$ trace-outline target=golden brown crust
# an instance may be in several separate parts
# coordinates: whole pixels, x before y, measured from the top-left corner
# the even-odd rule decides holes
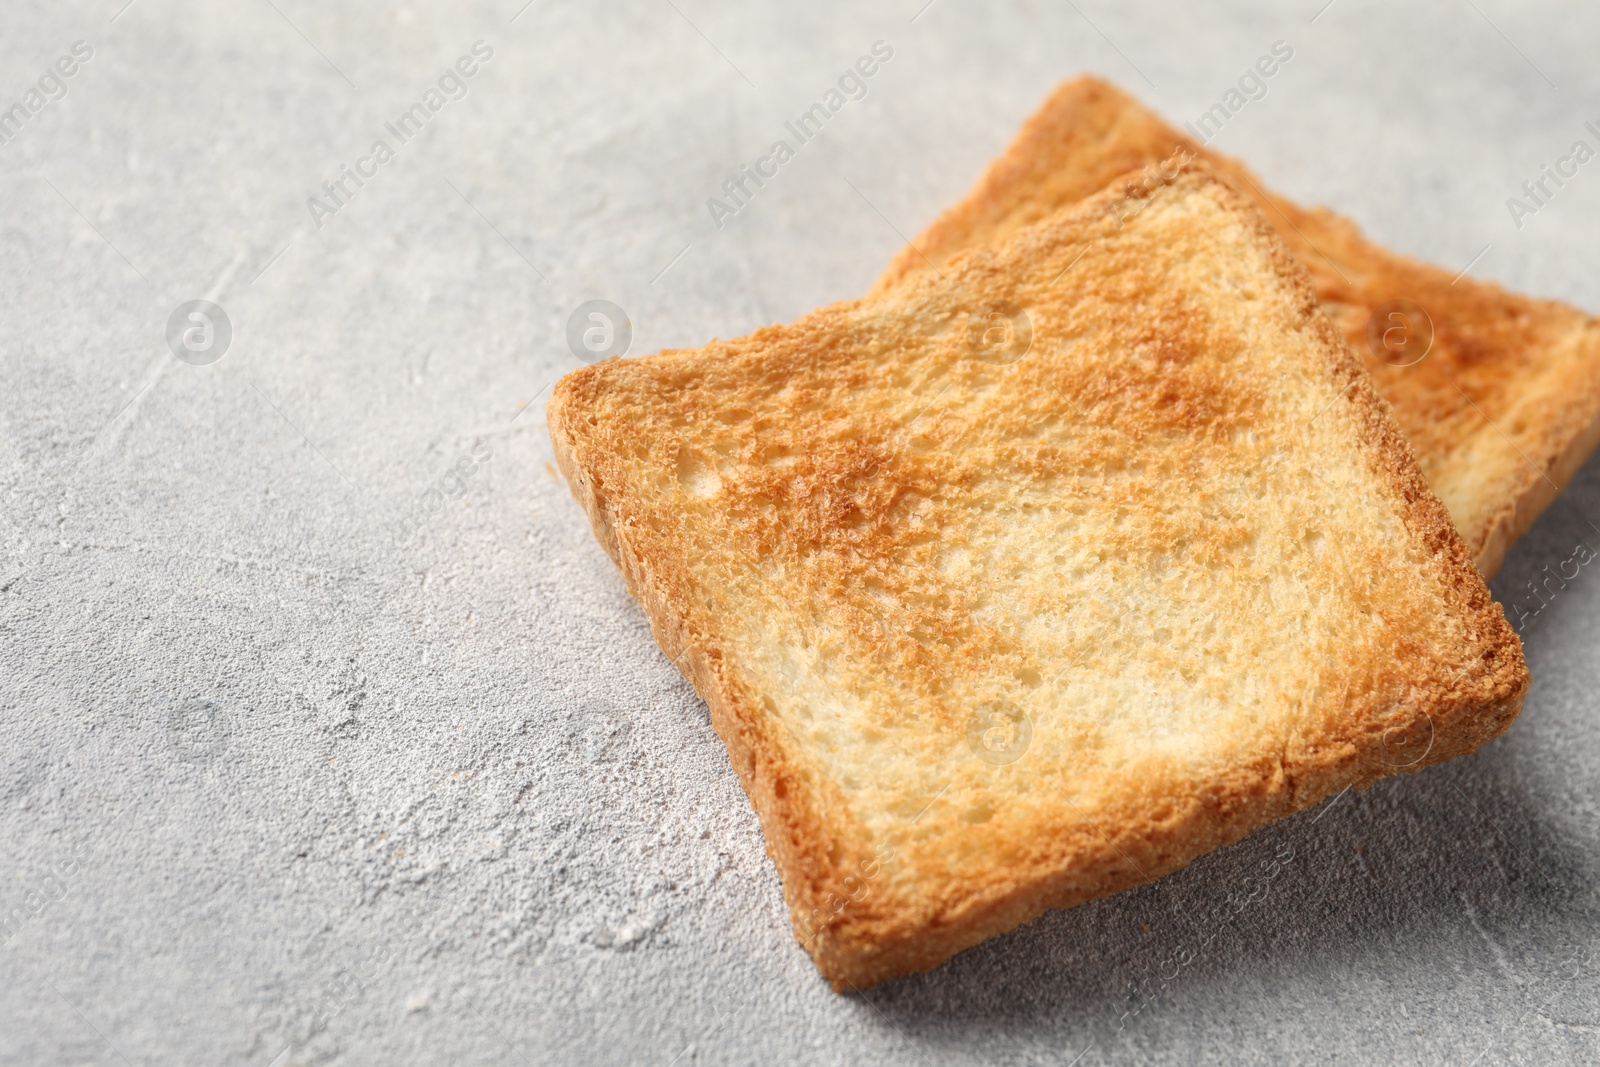
[[[758,813],[801,941],[837,989],[925,968],[1039,913],[1143,882],[1335,791],[1472,750],[1510,723],[1528,683],[1519,645],[1356,360],[1318,307],[1306,275],[1249,202],[1208,175],[1192,172],[1156,189],[1111,190],[878,299],[840,304],[735,341],[586,368],[560,382],[547,409],[558,462],[669,654],[697,686]],[[1010,302],[1030,310],[1036,352],[997,368],[963,348],[968,309]],[[977,759],[967,714],[995,697],[1031,707],[1032,746],[1012,763]],[[1136,599],[1138,612],[1103,612],[1107,587]],[[1306,644],[1266,656],[1286,621]],[[902,417],[884,405],[910,388],[917,401]],[[1131,726],[1115,694],[1139,685]],[[1264,623],[1260,594],[1285,600]],[[1030,521],[1045,535],[1006,539]]]
[[[892,261],[870,291],[880,294],[973,247],[995,240],[1095,191],[1120,174],[1156,163],[1178,149],[1190,152],[1254,199],[1311,275],[1319,299],[1365,362],[1434,490],[1443,500],[1485,577],[1495,574],[1510,544],[1521,535],[1600,442],[1600,322],[1558,302],[1528,298],[1391,252],[1366,239],[1353,223],[1325,209],[1306,209],[1267,191],[1244,164],[1195,143],[1112,85],[1089,75],[1063,83],[1028,121],[964,199],[943,213]],[[1368,320],[1380,305],[1403,298],[1423,307],[1434,322],[1434,344],[1425,358],[1411,366],[1389,366],[1367,342]]]
[[[690,583],[672,570],[675,561],[659,558],[647,548],[636,547],[614,520],[592,461],[586,465],[577,457],[586,432],[572,421],[575,408],[581,408],[601,368],[595,365],[562,378],[547,405],[547,416],[556,462],[578,503],[584,508],[595,534],[621,572],[629,590],[642,605],[658,645],[707,703],[713,727],[728,749],[731,763],[759,818],[770,858],[783,876],[786,894],[811,899],[823,891],[806,883],[809,875],[825,868],[819,850],[829,834],[820,809],[804,783],[797,782],[777,747],[765,733],[766,719],[730,675],[713,620],[697,620]]]

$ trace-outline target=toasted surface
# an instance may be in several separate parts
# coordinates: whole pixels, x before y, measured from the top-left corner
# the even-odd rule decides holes
[[[1312,276],[1318,298],[1366,364],[1436,494],[1443,500],[1482,573],[1493,576],[1510,544],[1527,529],[1600,442],[1600,322],[1565,304],[1522,296],[1388,251],[1363,237],[1353,222],[1324,209],[1306,209],[1271,193],[1238,161],[1203,148],[1118,89],[1087,75],[1058,86],[964,200],[947,210],[893,260],[872,291],[883,292],[967,250],[1005,236],[1103,188],[1109,181],[1186,149],[1253,199]],[[1375,307],[1406,299],[1426,310],[1435,328],[1431,350],[1418,363],[1392,366],[1368,343],[1368,322]]]
[[[842,303],[732,341],[591,366],[562,379],[547,406],[553,444],[569,484],[648,615],[659,643],[698,688],[760,818],[800,940],[837,989],[927,968],[1037,914],[1145,881],[1338,790],[1466,752],[1503,730],[1528,684],[1520,647],[1357,362],[1317,305],[1302,271],[1248,201],[1208,174],[1186,173],[1139,200],[1110,191],[878,298]],[[1013,313],[1032,346],[1010,345],[996,307]]]

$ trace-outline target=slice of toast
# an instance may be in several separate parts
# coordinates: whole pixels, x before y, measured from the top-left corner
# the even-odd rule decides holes
[[[1200,146],[1109,83],[1086,75],[1061,84],[964,199],[946,211],[893,260],[871,292],[883,292],[967,250],[1005,236],[1101,189],[1115,178],[1186,150],[1254,199],[1311,275],[1321,304],[1361,355],[1437,495],[1442,499],[1484,576],[1494,576],[1510,544],[1528,528],[1600,442],[1600,321],[1561,303],[1522,296],[1388,251],[1363,237],[1353,222],[1324,209],[1306,209],[1267,191],[1242,163]],[[1422,317],[1396,301],[1408,301],[1427,313]]]
[[[1133,198],[1113,189],[882,296],[834,305],[736,340],[585,367],[560,380],[546,409],[555,453],[571,488],[647,615],[660,646],[697,687],[758,815],[800,940],[837,990],[923,969],[1036,915],[1149,880],[1336,791],[1467,752],[1507,727],[1528,684],[1520,646],[1353,354],[1317,305],[1305,274],[1249,201],[1209,174],[1189,172]]]

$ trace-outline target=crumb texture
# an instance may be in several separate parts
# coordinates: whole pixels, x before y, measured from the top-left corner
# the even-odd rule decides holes
[[[1338,789],[1470,750],[1508,724],[1527,681],[1519,647],[1387,416],[1292,260],[1248,202],[1213,177],[1192,173],[1136,199],[1110,192],[875,298],[839,305],[734,341],[587,368],[562,381],[550,403],[552,434],[573,488],[649,613],[658,638],[703,693],[759,813],[802,941],[841,988],[922,967],[1039,913],[1145,880]]]

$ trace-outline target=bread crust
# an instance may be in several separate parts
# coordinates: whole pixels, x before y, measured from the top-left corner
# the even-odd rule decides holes
[[[555,457],[596,532],[645,610],[657,640],[702,695],[758,815],[801,942],[837,991],[936,966],[950,955],[1055,907],[1069,906],[1162,876],[1216,847],[1337,792],[1467,752],[1503,731],[1520,708],[1528,680],[1519,642],[1491,598],[1448,514],[1426,484],[1407,444],[1343,337],[1320,310],[1308,276],[1250,201],[1210,174],[1194,169],[1157,188],[1116,186],[992,247],[956,258],[941,277],[918,279],[875,300],[842,303],[734,342],[583,368],[560,381],[547,407]],[[1206,197],[1245,225],[1291,309],[1292,328],[1309,338],[1336,406],[1354,422],[1366,467],[1390,501],[1427,589],[1438,589],[1437,611],[1452,621],[1458,644],[1435,654],[1463,666],[1451,677],[1416,669],[1387,681],[1407,687],[1410,718],[1397,725],[1365,697],[1324,698],[1331,721],[1294,738],[1282,750],[1228,766],[1185,794],[1154,796],[1128,790],[1100,803],[1094,818],[993,842],[1009,859],[945,878],[909,859],[912,876],[889,891],[856,899],[849,883],[870,853],[870,835],[842,785],[801,765],[786,748],[781,726],[739,660],[731,634],[737,622],[712,610],[691,572],[689,553],[710,551],[673,525],[685,499],[676,489],[656,503],[622,460],[637,449],[638,396],[667,397],[657,387],[679,390],[669,420],[686,434],[718,413],[685,394],[693,375],[725,375],[741,381],[800,373],[796,359],[827,363],[809,373],[846,379],[860,370],[828,347],[837,330],[864,332],[882,309],[906,310],[909,322],[922,322],[955,285],[1005,292],[1013,262],[1075,246],[1159,198]],[[1396,729],[1427,733],[1428,748],[1401,767],[1394,762]],[[969,831],[956,821],[939,827],[955,836]],[[783,519],[798,528],[804,515]]]
[[[600,364],[561,379],[547,405],[547,418],[556,461],[576,501],[582,506],[599,541],[618,567],[631,594],[640,602],[658,645],[706,702],[713,727],[729,751],[730,761],[759,819],[768,855],[780,873],[788,900],[819,901],[828,891],[816,877],[827,870],[825,809],[845,806],[818,802],[813,783],[799,782],[769,732],[758,702],[734,680],[714,621],[696,612],[691,582],[673,568],[675,562],[630,538],[627,526],[618,524],[585,446],[601,443],[586,435],[578,423],[586,385],[593,386]]]
[[[1354,223],[1324,208],[1307,209],[1271,192],[1239,161],[1199,145],[1108,82],[1088,74],[1060,84],[963,199],[945,211],[890,262],[869,293],[883,293],[969,249],[1003,236],[1101,188],[1117,175],[1156,163],[1179,149],[1191,154],[1255,201],[1310,274],[1316,292],[1364,361],[1436,493],[1442,498],[1484,577],[1494,577],[1510,544],[1522,535],[1600,443],[1600,321],[1564,304],[1514,294],[1493,283],[1462,277],[1383,248],[1364,237]],[[1419,364],[1390,367],[1364,340],[1368,319],[1378,306],[1402,298],[1422,306],[1434,321],[1434,347]]]

